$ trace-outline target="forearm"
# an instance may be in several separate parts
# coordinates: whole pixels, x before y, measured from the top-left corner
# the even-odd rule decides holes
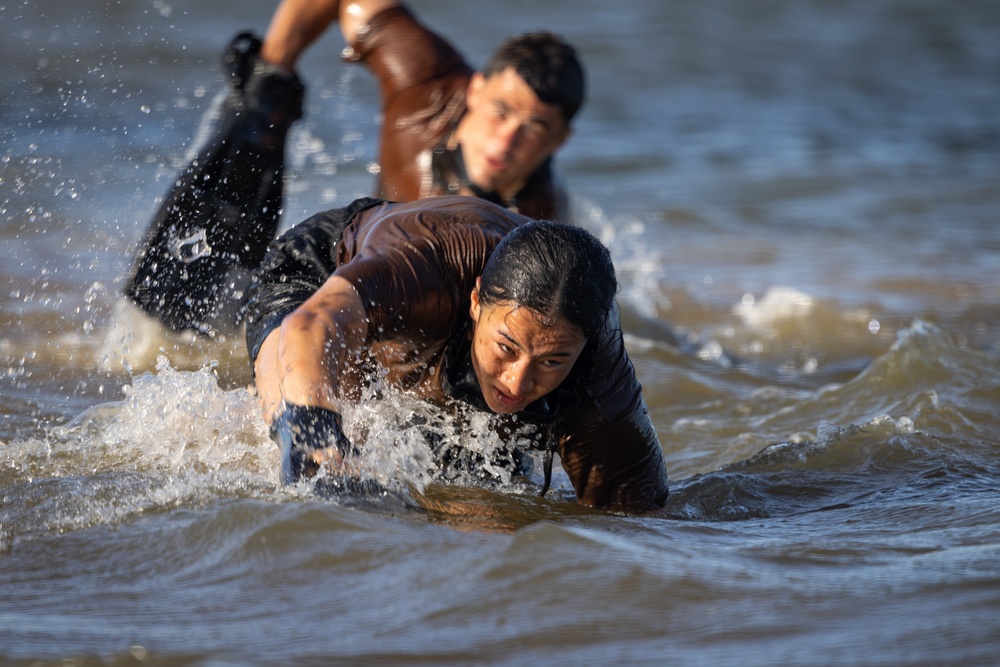
[[[340,411],[336,400],[337,376],[331,369],[332,362],[321,351],[331,346],[337,335],[332,331],[322,331],[320,327],[314,325],[302,327],[294,313],[289,315],[281,326],[271,332],[262,344],[255,363],[255,381],[257,394],[265,415],[268,420],[281,411],[285,403],[304,406],[315,406]]]
[[[341,8],[341,0],[283,0],[274,13],[264,41],[262,56],[266,61],[292,70],[302,54],[333,22],[338,20]]]
[[[357,355],[363,347],[367,336],[366,316],[361,300],[351,284],[334,275],[319,291],[283,320],[282,324],[265,338],[255,361],[255,374],[257,393],[266,417],[270,418],[281,409],[282,404],[313,406],[339,411],[345,375],[351,375]]]
[[[644,403],[640,399],[629,413],[612,420],[596,420],[588,425],[584,416],[577,421],[584,427],[560,442],[559,453],[563,467],[571,479],[579,502],[583,505],[633,513],[641,513],[664,506],[669,493],[667,477],[662,450]]]

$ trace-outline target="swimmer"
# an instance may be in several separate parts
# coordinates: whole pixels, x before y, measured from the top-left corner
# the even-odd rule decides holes
[[[309,218],[276,240],[255,277],[248,304],[247,343],[255,374],[255,390],[283,453],[285,481],[294,482],[326,465],[331,473],[351,481],[351,458],[364,442],[349,442],[339,417],[345,405],[360,399],[362,386],[374,376],[400,391],[442,407],[477,410],[491,417],[491,425],[503,439],[512,421],[536,425],[541,436],[532,446],[548,456],[557,452],[581,505],[627,512],[643,512],[663,507],[669,492],[661,447],[625,348],[615,297],[618,285],[609,252],[590,232],[566,223],[536,221],[482,199],[447,195],[402,204],[369,198]]]

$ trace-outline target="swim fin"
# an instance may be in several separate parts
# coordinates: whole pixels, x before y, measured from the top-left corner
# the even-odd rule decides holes
[[[229,91],[221,105],[214,131],[169,189],[138,250],[124,293],[131,301],[175,331],[193,330],[203,334],[238,327],[250,271],[258,266],[277,230],[282,206],[285,144],[290,125],[301,117],[305,88],[299,78],[261,60],[261,39],[245,31],[233,38],[222,61],[229,74]]]

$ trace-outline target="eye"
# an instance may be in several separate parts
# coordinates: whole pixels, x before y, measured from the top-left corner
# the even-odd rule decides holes
[[[535,139],[542,139],[546,137],[548,133],[548,127],[543,123],[535,121],[537,122],[530,122],[524,125],[523,129],[525,136]]]
[[[502,353],[506,355],[512,355],[514,351],[510,346],[503,342],[497,342],[497,346]]]

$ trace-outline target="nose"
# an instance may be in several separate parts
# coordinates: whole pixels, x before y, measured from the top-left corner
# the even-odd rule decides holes
[[[526,364],[511,364],[503,375],[503,380],[509,395],[519,397],[528,396],[535,386],[535,382],[530,367]]]
[[[506,153],[516,142],[521,130],[521,124],[519,119],[513,118],[509,118],[498,127],[496,138],[498,142],[503,148]]]

